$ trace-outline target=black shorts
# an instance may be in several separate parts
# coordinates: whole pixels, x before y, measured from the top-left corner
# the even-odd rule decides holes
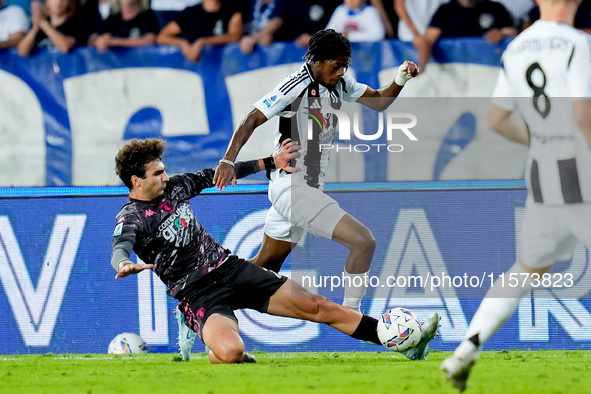
[[[262,313],[266,313],[270,298],[289,278],[255,265],[244,259],[231,255],[223,264],[188,286],[177,297],[180,302],[178,306],[185,317],[185,323],[197,333],[202,340],[202,329],[208,317],[215,313],[219,313],[232,319],[238,321],[233,311],[237,309],[252,309]]]

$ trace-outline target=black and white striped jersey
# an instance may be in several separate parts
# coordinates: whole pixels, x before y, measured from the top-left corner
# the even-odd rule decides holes
[[[336,117],[329,113],[323,112],[323,108],[341,109],[341,100],[354,102],[366,92],[367,85],[359,83],[352,77],[347,74],[343,76],[334,88],[328,88],[315,80],[308,64],[303,64],[299,71],[289,75],[270,92],[253,105],[258,109],[269,119],[276,115],[280,117],[275,135],[274,144],[275,150],[279,149],[281,142],[287,138],[300,142],[302,147],[301,156],[295,163],[302,171],[291,176],[305,181],[309,185],[313,187],[322,187],[326,168],[329,161],[330,149],[319,149],[319,144],[332,144],[334,140],[337,126]],[[310,118],[315,119],[310,123],[313,127],[313,135],[309,135],[308,126]]]
[[[534,201],[550,205],[558,205],[572,203],[591,202],[591,151],[573,116],[573,102],[583,99],[591,99],[591,39],[588,35],[565,24],[539,20],[510,43],[502,57],[503,67],[499,75],[493,96],[493,104],[507,110],[517,110],[523,118],[531,135],[526,174],[528,190]]]

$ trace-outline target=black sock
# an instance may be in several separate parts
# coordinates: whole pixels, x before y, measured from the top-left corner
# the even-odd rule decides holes
[[[370,316],[363,315],[362,319],[358,326],[352,335],[350,336],[356,339],[373,342],[374,343],[380,345],[382,344],[379,339],[377,333],[377,325],[378,321]]]

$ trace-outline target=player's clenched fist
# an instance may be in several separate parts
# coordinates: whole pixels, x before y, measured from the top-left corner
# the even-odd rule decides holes
[[[419,72],[418,66],[414,62],[406,60],[399,68],[398,71],[398,75],[396,76],[395,83],[400,86],[404,86],[407,81],[412,78],[418,76]]]

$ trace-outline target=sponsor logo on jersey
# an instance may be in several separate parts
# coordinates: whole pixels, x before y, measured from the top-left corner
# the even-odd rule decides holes
[[[183,245],[186,241],[187,236],[186,235],[184,229],[193,217],[193,215],[188,204],[186,205],[182,205],[178,207],[176,212],[171,215],[161,224],[159,226],[160,235],[168,242],[174,242],[176,247]]]

